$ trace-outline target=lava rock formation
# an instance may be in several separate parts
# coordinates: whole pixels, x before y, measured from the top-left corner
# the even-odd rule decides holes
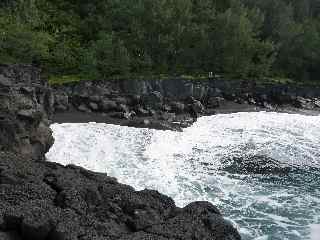
[[[132,187],[118,183],[116,179],[101,173],[95,173],[73,165],[65,166],[55,163],[46,162],[44,156],[53,143],[53,138],[49,127],[53,104],[52,90],[42,82],[39,74],[39,70],[30,66],[15,65],[7,66],[3,64],[0,68],[0,240],[101,240],[198,240],[202,239],[213,240],[236,240],[241,239],[239,233],[229,222],[224,219],[218,209],[208,202],[194,202],[183,208],[177,207],[171,198],[152,190],[135,191]]]

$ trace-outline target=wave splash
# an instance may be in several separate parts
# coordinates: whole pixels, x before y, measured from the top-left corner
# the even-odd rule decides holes
[[[202,117],[191,127],[181,132],[161,131],[146,129],[138,129],[120,126],[93,123],[83,124],[55,124],[51,126],[56,140],[55,144],[47,155],[48,160],[65,164],[75,164],[99,172],[106,172],[123,183],[128,184],[138,189],[151,188],[171,196],[180,207],[193,201],[206,200],[218,206],[226,217],[236,224],[244,239],[266,240],[271,239],[312,239],[320,220],[320,117],[278,113],[257,112],[259,113],[240,113]]]

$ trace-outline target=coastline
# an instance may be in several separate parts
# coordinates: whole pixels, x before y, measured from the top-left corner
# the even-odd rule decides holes
[[[224,219],[219,210],[209,202],[194,202],[183,208],[177,207],[172,198],[153,190],[136,191],[133,187],[119,183],[116,179],[105,174],[93,172],[73,165],[63,166],[57,163],[53,163],[45,161],[45,155],[53,144],[54,140],[49,126],[54,110],[55,99],[51,89],[41,80],[39,69],[29,66],[12,65],[0,67],[0,198],[0,239],[13,240],[33,239],[38,240],[63,240],[70,239],[95,240],[101,239],[120,240],[165,240],[174,239],[199,240],[203,239],[224,240],[230,239],[241,240],[239,233],[231,223]]]
[[[226,80],[208,79],[194,80],[179,78],[166,79],[150,79],[138,80],[132,79],[117,81],[113,80],[97,81],[84,81],[57,86],[53,86],[54,101],[53,106],[53,122],[60,123],[69,122],[73,123],[98,122],[136,127],[181,131],[182,129],[191,125],[201,116],[239,112],[270,111],[311,115],[317,115],[320,110],[320,88],[308,86],[295,86],[291,84],[275,83],[274,84],[243,80]]]
[[[0,232],[0,238],[12,240],[35,239],[41,240],[92,239],[129,240],[133,239],[146,240],[152,239],[157,240],[180,239],[193,240],[209,239],[218,240],[230,239],[241,240],[239,233],[230,222],[225,220],[218,209],[209,202],[194,202],[183,208],[177,207],[171,198],[153,190],[136,191],[130,186],[121,184],[115,179],[105,174],[95,173],[73,165],[64,166],[46,161],[45,155],[53,144],[54,140],[50,127],[51,119],[56,122],[74,122],[99,121],[132,126],[181,131],[181,128],[189,126],[199,117],[212,114],[245,111],[257,111],[257,109],[279,110],[287,105],[317,111],[320,107],[317,94],[307,98],[284,92],[279,100],[279,95],[254,94],[253,89],[246,91],[242,87],[237,94],[222,88],[182,81],[162,82],[161,86],[151,82],[138,82],[145,86],[132,93],[126,92],[133,87],[117,89],[116,85],[106,82],[99,84],[88,82],[73,86],[64,86],[59,89],[52,89],[40,76],[40,70],[31,66],[21,65],[5,65],[0,68]]]
[[[73,111],[61,112],[55,113],[51,121],[58,124],[67,123],[87,123],[91,122],[108,124],[141,128],[147,128],[161,130],[181,131],[184,127],[185,128],[190,126],[195,122],[190,120],[190,122],[186,123],[182,120],[177,122],[173,122],[161,120],[151,117],[136,117],[132,119],[123,119],[115,118],[111,117],[104,113],[92,112],[82,112],[74,110]],[[320,115],[320,110],[314,110],[302,109],[290,106],[283,106],[276,109],[271,109],[263,108],[258,106],[246,104],[241,104],[235,103],[231,101],[228,101],[220,106],[214,109],[214,113],[201,115],[204,116],[210,116],[220,114],[229,114],[241,112],[258,112],[262,111],[271,112],[285,113],[292,114],[299,114],[309,116],[315,116]],[[180,116],[181,120],[185,115]],[[149,122],[146,125],[146,119]]]

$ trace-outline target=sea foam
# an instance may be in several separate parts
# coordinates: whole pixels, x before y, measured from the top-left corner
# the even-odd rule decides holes
[[[256,112],[258,113],[240,113],[202,117],[192,126],[181,132],[164,131],[134,128],[97,123],[75,124],[55,124],[51,125],[55,139],[55,144],[47,155],[48,160],[65,164],[76,164],[95,171],[104,172],[117,178],[120,182],[131,185],[138,190],[146,188],[156,189],[174,198],[177,204],[182,207],[193,201],[202,200],[210,201],[221,209],[226,218],[231,219],[238,227],[244,239],[262,240],[267,239],[283,240],[308,239],[316,240],[320,218],[320,117],[278,113]],[[262,159],[259,164],[263,163],[269,159],[273,165],[260,172],[249,172],[253,169],[243,169],[258,159]],[[248,161],[238,167],[238,161]]]

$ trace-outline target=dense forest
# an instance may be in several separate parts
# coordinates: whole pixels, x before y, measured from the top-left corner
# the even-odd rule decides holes
[[[42,67],[49,76],[81,76],[87,78],[100,78],[104,79],[120,76],[159,74],[197,76],[209,72],[241,78],[258,78],[269,77],[290,78],[299,81],[320,81],[320,0],[115,0],[1,0],[0,5],[0,63],[30,63]]]

